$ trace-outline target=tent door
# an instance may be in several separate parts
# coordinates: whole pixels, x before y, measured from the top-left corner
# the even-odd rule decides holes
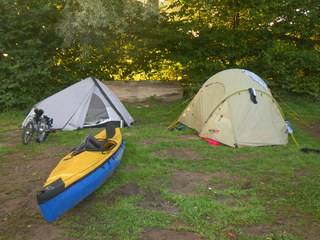
[[[103,122],[107,120],[109,117],[106,106],[105,105],[101,99],[94,93],[93,93],[91,98],[88,110],[86,116],[85,120],[84,125],[89,126],[94,125],[98,125]]]
[[[230,98],[230,106],[232,106],[233,123],[235,131],[237,142],[239,146],[250,146],[271,145],[286,144],[287,140],[287,136],[285,132],[285,124],[280,113],[270,97],[262,93],[257,93],[257,104],[255,104],[251,101],[249,92],[245,91]]]

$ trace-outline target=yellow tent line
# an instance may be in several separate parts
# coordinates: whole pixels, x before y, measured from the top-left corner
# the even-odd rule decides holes
[[[169,131],[172,131],[179,122],[179,120],[181,116],[181,115],[184,113],[180,114],[178,118],[171,123],[167,128]],[[195,97],[196,93],[194,93],[194,94],[182,102],[182,104],[187,103],[185,102],[189,102]]]
[[[294,136],[293,132],[292,134],[290,134],[294,143],[295,143],[296,147],[298,147],[299,149],[300,145]]]
[[[275,94],[273,95],[277,97],[276,98],[280,100],[282,104],[286,106],[288,114],[289,115],[290,115],[295,119],[299,121],[304,127],[309,128],[311,127],[301,118],[300,114],[299,114],[290,107],[290,105],[285,102],[279,95]]]
[[[178,118],[166,128],[171,131],[172,131],[178,123],[179,122],[179,118],[181,117]]]

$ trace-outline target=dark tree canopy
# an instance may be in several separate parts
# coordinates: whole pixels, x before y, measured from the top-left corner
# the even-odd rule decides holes
[[[50,93],[80,79],[90,75],[105,80],[125,80],[129,79],[142,80],[181,80],[185,85],[187,90],[195,90],[209,77],[219,71],[229,68],[245,68],[253,71],[267,80],[274,91],[283,90],[293,93],[320,96],[320,2],[311,0],[278,0],[274,1],[234,0],[172,0],[160,1],[160,9],[158,0],[43,0],[16,1],[1,0],[0,30],[1,34],[0,45],[0,110],[12,107],[24,107],[35,102]]]

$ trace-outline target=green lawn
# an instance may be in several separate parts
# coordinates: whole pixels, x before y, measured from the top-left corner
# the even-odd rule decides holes
[[[151,101],[150,103],[137,106],[132,105],[128,106],[136,122],[132,128],[122,130],[127,144],[126,151],[122,162],[115,174],[94,194],[54,224],[55,227],[63,230],[62,234],[74,239],[144,239],[162,229],[167,229],[179,232],[189,232],[204,239],[277,239],[281,240],[316,239],[320,234],[320,154],[304,154],[291,142],[286,146],[233,149],[225,146],[213,147],[193,135],[193,131],[189,129],[170,132],[165,129],[177,117],[184,107],[182,103],[165,104]],[[8,129],[15,129],[23,118],[23,112],[0,113],[0,165],[10,164],[10,157],[22,152],[29,159],[40,155],[54,147],[62,146],[71,148],[79,143],[86,134],[97,130],[62,132],[50,135],[46,142],[40,145],[35,143],[24,147],[20,142],[19,135],[10,136]],[[307,128],[314,123],[320,124],[320,113],[319,104],[303,99],[289,99],[286,105],[282,104],[288,118],[293,121],[297,139],[302,146],[320,147],[320,137]],[[45,225],[38,213],[34,215],[41,227]],[[292,110],[302,116],[298,121],[292,114]],[[9,232],[5,232],[2,239],[7,239]],[[57,161],[64,153],[53,157]],[[17,234],[11,239],[20,239]],[[36,187],[41,188],[41,180]],[[22,232],[26,237],[29,232]],[[14,140],[19,144],[13,145]]]

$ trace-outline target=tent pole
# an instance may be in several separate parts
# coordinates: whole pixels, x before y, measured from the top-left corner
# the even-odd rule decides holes
[[[91,77],[91,79],[92,79],[94,83],[98,88],[101,93],[109,103],[111,106],[116,112],[120,117],[121,119],[125,124],[125,126],[129,126],[128,125],[124,118],[119,111],[114,105],[107,95],[105,93],[95,78]]]

